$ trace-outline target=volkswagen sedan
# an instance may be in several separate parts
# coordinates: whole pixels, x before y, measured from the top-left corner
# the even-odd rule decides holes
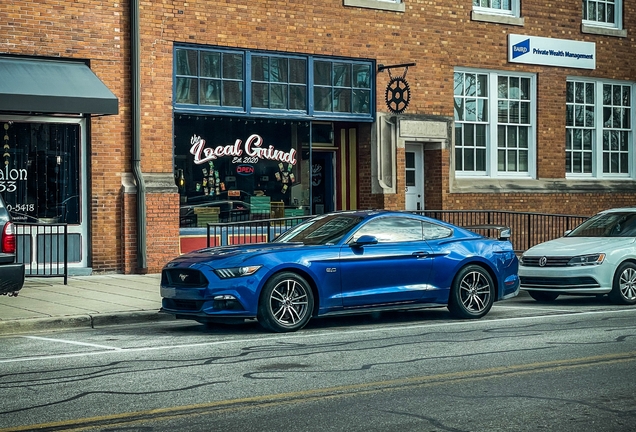
[[[162,311],[184,319],[191,319],[203,323],[256,319],[266,329],[276,332],[298,331],[313,317],[335,314],[366,313],[373,311],[446,306],[456,318],[480,318],[488,313],[494,302],[517,295],[519,291],[518,261],[508,238],[491,239],[468,230],[433,219],[405,212],[373,211],[348,211],[317,216],[292,228],[270,243],[233,245],[203,249],[179,256],[164,267],[161,280]]]
[[[636,208],[617,208],[601,212],[589,219],[561,238],[545,242],[535,246],[526,251],[521,258],[519,272],[521,283],[521,289],[527,291],[532,298],[539,301],[553,301],[561,295],[608,295],[613,302],[619,304],[636,304]]]

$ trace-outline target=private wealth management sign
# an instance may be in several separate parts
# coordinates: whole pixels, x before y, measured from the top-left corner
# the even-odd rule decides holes
[[[521,35],[509,34],[508,47],[508,62],[563,67],[568,67],[586,69],[595,69],[596,63],[596,47],[595,43],[538,37]]]

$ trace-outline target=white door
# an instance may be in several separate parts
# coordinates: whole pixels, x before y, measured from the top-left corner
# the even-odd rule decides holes
[[[405,149],[405,180],[406,185],[405,190],[406,194],[405,207],[406,211],[415,211],[424,210],[424,176],[423,149],[421,145],[417,144],[406,144]]]

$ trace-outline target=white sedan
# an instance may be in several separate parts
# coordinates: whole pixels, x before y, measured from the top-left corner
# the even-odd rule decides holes
[[[560,295],[608,295],[613,302],[619,304],[636,304],[636,208],[618,208],[600,212],[560,238],[539,244],[527,250],[519,261],[520,289],[528,292],[533,299],[540,301],[553,301]]]

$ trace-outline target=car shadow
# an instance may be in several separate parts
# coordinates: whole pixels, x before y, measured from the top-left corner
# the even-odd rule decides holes
[[[429,322],[450,321],[454,319],[446,307],[430,308],[375,312],[345,315],[317,317],[310,320],[301,332],[340,328],[343,330],[380,325],[391,325],[414,324]],[[182,320],[180,325],[164,328],[164,331],[168,331],[172,334],[177,334],[236,335],[275,334],[262,328],[254,318],[241,323],[214,323],[202,324],[192,321]]]

